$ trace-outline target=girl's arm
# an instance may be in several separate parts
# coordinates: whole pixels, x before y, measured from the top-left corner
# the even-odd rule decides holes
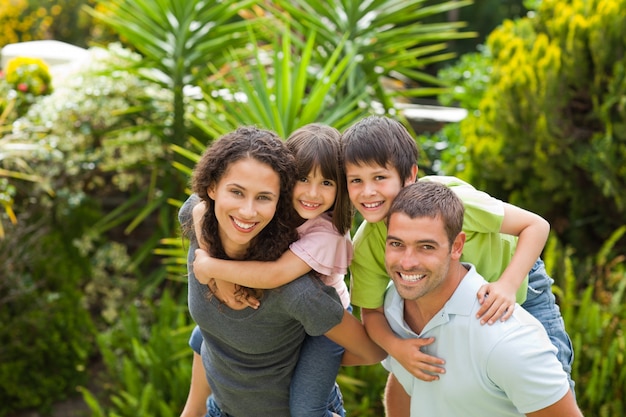
[[[362,323],[357,320],[353,315],[344,309],[342,321],[337,325],[324,334],[327,337],[345,348],[342,364],[346,366],[369,365],[375,364],[380,362],[387,356],[386,352],[377,345],[368,335]]]
[[[206,251],[207,246],[202,239],[201,223],[206,206],[205,202],[199,202],[193,209],[194,228],[200,248],[196,250],[193,265],[194,273],[198,281],[204,284],[208,284],[211,278],[251,288],[264,289],[270,289],[279,287],[309,272],[312,268],[288,249],[278,260],[270,262],[256,261],[236,261],[213,258]],[[224,286],[218,283],[219,290],[225,294]]]
[[[503,220],[500,232],[518,237],[517,245],[512,259],[498,280],[483,286],[477,294],[479,301],[482,305],[476,316],[481,319],[482,324],[487,323],[491,324],[499,318],[503,321],[507,320],[512,315],[515,304],[515,294],[532,267],[540,256],[548,237],[550,229],[549,223],[539,215],[510,204],[505,203]]]
[[[361,317],[366,330],[371,339],[385,350],[390,355],[398,361],[403,367],[417,378],[424,381],[433,381],[440,378],[433,373],[445,373],[445,369],[441,366],[446,362],[441,359],[424,353],[419,349],[434,342],[434,338],[423,339],[419,338],[403,339],[398,337],[392,330],[387,321],[381,308],[375,309],[369,309],[361,308]]]
[[[207,282],[212,278],[252,288],[265,289],[277,288],[309,272],[312,268],[290,250],[287,250],[277,261],[236,261],[213,258],[205,251],[200,249],[196,251],[193,265],[196,278],[203,283]]]

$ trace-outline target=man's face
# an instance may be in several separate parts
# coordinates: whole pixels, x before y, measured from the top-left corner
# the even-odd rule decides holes
[[[364,164],[358,165],[347,162],[345,167],[347,180],[347,187],[350,200],[358,212],[362,215],[364,219],[371,223],[375,223],[384,220],[390,208],[392,202],[402,188],[404,182],[395,168],[382,167],[376,164]]]
[[[401,297],[406,300],[413,300],[430,295],[434,296],[441,292],[445,289],[447,278],[450,273],[450,263],[452,259],[460,259],[462,244],[458,245],[456,240],[451,248],[441,217],[421,217],[413,219],[403,213],[394,213],[389,220],[385,254],[385,262],[388,273]]]

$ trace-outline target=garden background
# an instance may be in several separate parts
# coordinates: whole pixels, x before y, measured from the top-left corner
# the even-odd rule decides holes
[[[625,416],[626,272],[626,0],[515,1],[355,0],[222,0],[67,0],[10,0],[0,5],[0,46],[39,39],[54,39],[87,48],[88,58],[59,74],[42,61],[23,56],[9,62],[0,78],[0,416],[51,414],[61,400],[79,397],[91,416],[178,416],[185,401],[190,377],[191,352],[186,342],[193,326],[186,307],[185,245],[178,231],[176,211],[189,192],[188,181],[192,167],[208,143],[243,123],[273,129],[283,137],[306,122],[323,122],[342,130],[364,115],[377,113],[399,118],[414,132],[420,151],[420,174],[456,175],[493,195],[542,215],[552,224],[551,237],[543,253],[575,352],[573,375],[579,404],[586,416],[617,417]],[[379,416],[386,373],[380,366],[342,368],[339,380],[350,416]],[[464,120],[434,126],[407,115],[422,105],[445,105],[468,110]]]

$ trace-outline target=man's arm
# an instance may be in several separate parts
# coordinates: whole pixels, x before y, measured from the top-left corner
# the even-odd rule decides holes
[[[410,417],[410,397],[393,373],[390,373],[388,379],[384,395],[384,402],[385,416],[390,417]]]
[[[571,390],[568,390],[565,396],[555,403],[543,409],[531,413],[527,413],[526,416],[531,417],[584,417],[577,404]]]

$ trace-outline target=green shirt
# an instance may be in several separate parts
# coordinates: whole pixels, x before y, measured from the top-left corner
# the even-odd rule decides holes
[[[504,203],[481,191],[477,190],[469,184],[455,177],[445,176],[426,176],[419,181],[437,181],[451,188],[463,202],[465,210],[463,229],[467,236],[461,260],[474,265],[479,273],[489,282],[496,281],[510,262],[517,244],[517,237],[500,233],[504,212]],[[385,292],[390,280],[385,268],[384,255],[387,230],[384,220],[373,224],[363,220],[353,239],[354,255],[350,268],[351,276],[351,304],[364,308],[374,309],[382,306]],[[526,300],[527,286],[527,277],[517,291],[516,301],[521,305]]]

